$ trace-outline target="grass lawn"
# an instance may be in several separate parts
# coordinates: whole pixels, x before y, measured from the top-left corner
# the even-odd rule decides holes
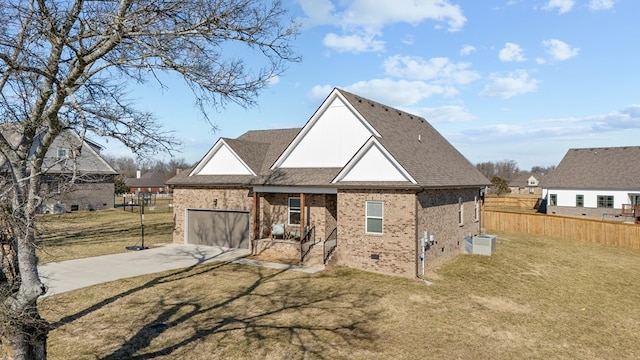
[[[38,255],[41,263],[54,262],[100,255],[118,253],[127,251],[124,247],[132,245],[141,245],[142,238],[140,209],[136,207],[127,207],[126,211],[122,208],[91,212],[86,211],[52,215],[41,215],[38,224]],[[173,214],[169,206],[170,200],[166,199],[158,199],[154,211],[145,206],[144,222],[145,228],[144,246],[150,247],[162,243],[172,242],[173,222]]]
[[[49,358],[57,359],[365,359],[640,359],[640,251],[520,234],[498,233],[497,253],[493,257],[461,256],[429,275],[434,285],[428,286],[421,281],[380,275],[339,267],[314,275],[232,264],[214,264],[128,279],[40,299],[41,314],[54,326],[49,338]],[[46,248],[64,252],[67,247],[92,246],[93,242],[107,242],[99,235],[103,230],[111,236],[118,227],[108,211],[108,225],[97,225],[97,220],[86,221],[98,230],[83,230],[79,220],[74,226],[75,241],[57,246],[52,243],[68,241],[62,236],[53,238]],[[170,233],[149,236],[170,236],[171,216],[168,225],[157,224],[156,230]],[[77,213],[77,218],[94,214]]]

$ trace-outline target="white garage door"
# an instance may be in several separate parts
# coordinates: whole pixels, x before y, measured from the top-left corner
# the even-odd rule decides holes
[[[215,246],[220,246],[230,248],[250,248],[249,215],[248,211],[207,210],[191,209],[187,211],[187,243],[192,244]]]

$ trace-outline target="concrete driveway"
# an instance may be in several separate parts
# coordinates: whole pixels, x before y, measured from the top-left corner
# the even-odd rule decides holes
[[[242,258],[251,254],[249,249],[231,249],[211,246],[193,245],[167,244],[162,246],[139,251],[132,251],[116,254],[44,264],[37,267],[43,283],[47,286],[47,296],[98,284],[125,278],[183,268],[203,264],[218,262],[230,262],[281,269],[288,269],[313,273],[320,271],[321,269],[258,261]]]

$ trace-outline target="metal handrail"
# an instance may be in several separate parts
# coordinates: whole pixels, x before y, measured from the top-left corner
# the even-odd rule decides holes
[[[334,228],[325,241],[323,247],[323,258],[324,264],[326,264],[329,258],[334,251],[337,246],[337,228]]]
[[[310,228],[309,228],[301,239],[300,244],[300,254],[301,252],[300,264],[303,264],[306,257],[315,243],[315,226]]]

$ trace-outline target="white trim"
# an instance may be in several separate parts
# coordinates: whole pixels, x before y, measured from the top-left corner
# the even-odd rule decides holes
[[[417,182],[409,173],[388,151],[375,137],[371,137],[337,175],[332,181],[334,184],[344,180],[360,161],[362,160],[373,147],[376,147],[396,170],[404,177],[407,182],[411,182],[413,184],[417,184]],[[389,181],[387,180],[363,179],[357,181]]]
[[[377,131],[352,105],[340,92],[337,88],[334,88],[332,92],[327,97],[294,139],[273,164],[271,170],[279,168],[287,159],[314,125],[322,116],[328,108],[334,102],[336,98],[339,98],[356,117],[367,129],[373,136],[382,137]],[[340,129],[336,129],[336,131],[340,131]]]
[[[274,186],[253,186],[253,192],[260,193],[294,193],[317,194],[337,194],[338,190],[337,188],[326,188],[318,187],[320,188],[308,187],[304,187],[286,186],[282,187]]]
[[[216,154],[223,147],[229,151],[233,156],[247,171],[251,176],[256,176],[255,172],[247,165],[244,161],[221,137],[207,153],[189,175],[190,176],[199,175],[202,170],[206,167]],[[218,175],[248,175],[246,174],[231,173],[229,174],[215,174]]]
[[[380,200],[366,200],[365,203],[365,234],[376,235],[383,235],[384,233],[384,201]],[[374,216],[369,216],[368,211],[368,204],[370,203],[380,203],[381,205],[381,211],[382,213],[380,217]],[[380,219],[381,221],[381,228],[380,232],[369,232],[368,226],[368,222],[367,222],[369,218],[374,219]]]
[[[288,216],[287,221],[287,225],[292,226],[299,226],[301,225],[302,215],[302,206],[301,197],[299,196],[290,196],[288,197],[287,206],[287,214]],[[291,200],[293,199],[297,199],[299,203],[299,206],[297,212],[299,215],[299,223],[295,224],[296,223],[291,223],[291,217],[292,211]],[[295,214],[295,209],[294,212]]]

